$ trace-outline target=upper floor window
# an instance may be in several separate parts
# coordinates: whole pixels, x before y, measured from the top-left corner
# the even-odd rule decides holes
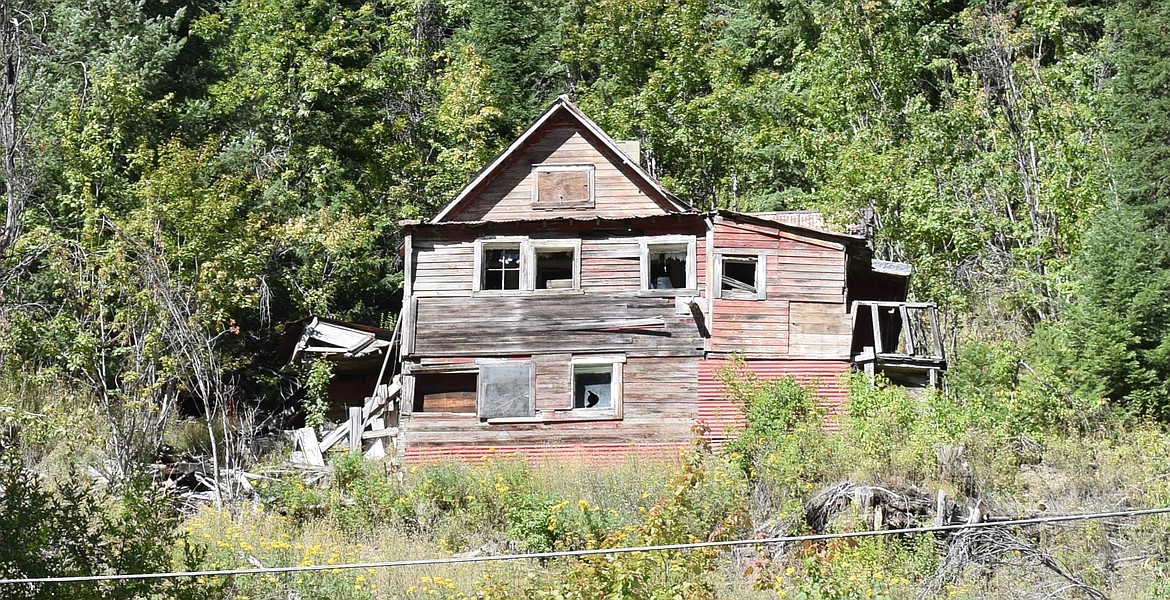
[[[652,291],[693,290],[697,288],[695,249],[695,238],[685,236],[663,236],[641,240],[641,251],[642,291]]]
[[[520,290],[521,276],[521,248],[519,243],[513,244],[484,244],[482,254],[482,269],[481,290]]]
[[[534,289],[573,289],[577,287],[575,279],[577,249],[573,247],[541,247],[533,246],[535,271]]]
[[[478,240],[476,244],[475,291],[512,291],[575,290],[580,288],[580,240],[568,239],[531,240],[527,238],[501,238],[489,240]]]
[[[726,299],[766,299],[766,258],[764,254],[748,255],[734,255],[722,254],[717,256],[716,267],[716,276],[715,297]]]

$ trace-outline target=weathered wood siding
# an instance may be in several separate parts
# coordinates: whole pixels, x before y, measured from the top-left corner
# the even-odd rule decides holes
[[[813,386],[817,389],[818,404],[826,410],[826,428],[834,430],[839,426],[837,420],[844,410],[849,394],[842,380],[842,375],[850,370],[852,364],[847,360],[750,360],[743,361],[743,368],[760,377],[770,379],[791,376],[803,385]],[[727,440],[729,432],[744,425],[744,419],[741,407],[727,399],[726,391],[719,377],[722,369],[730,363],[726,360],[709,359],[701,362],[699,368],[697,419],[707,428],[707,436],[717,443]]]
[[[629,174],[623,171],[620,157],[597,142],[577,124],[566,119],[545,125],[544,131],[515,157],[505,168],[474,197],[446,218],[453,221],[543,219],[590,216],[622,217],[666,214],[667,210],[631,181]],[[534,165],[580,165],[594,164],[594,208],[574,208],[545,210],[533,208],[533,178],[532,169]]]
[[[762,254],[766,263],[766,300],[713,299],[713,320],[709,350],[716,353],[742,352],[749,356],[766,357],[808,357],[847,356],[849,341],[847,333],[842,337],[840,325],[850,325],[845,316],[845,251],[841,246],[802,238],[766,227],[723,220],[716,224],[714,234],[714,254]],[[805,323],[802,318],[814,315],[816,322]],[[834,320],[825,315],[839,314],[843,320]],[[721,283],[713,280],[712,291]]]
[[[416,297],[439,296],[469,296],[472,292],[475,275],[474,270],[474,260],[475,244],[468,240],[439,241],[421,240],[414,240],[412,244],[413,248],[413,293]]]
[[[520,296],[513,295],[454,298],[418,298],[412,356],[501,355],[578,352],[623,352],[635,355],[701,355],[703,344],[695,319],[690,314],[675,315],[675,298],[641,297],[636,294],[602,296],[577,293]],[[621,320],[661,319],[662,325],[621,328]]]
[[[852,334],[851,318],[845,305],[836,303],[790,302],[789,307],[789,355],[813,358],[826,358],[849,359]]]
[[[568,379],[571,357],[567,354],[534,356],[537,416],[532,423],[485,423],[474,415],[444,414],[415,414],[404,417],[406,436],[406,456],[408,461],[425,461],[445,458],[476,459],[490,455],[518,453],[528,458],[573,457],[589,460],[619,459],[633,452],[641,456],[669,452],[686,445],[691,436],[691,429],[698,405],[698,357],[678,358],[628,357],[622,368],[622,419],[578,420],[569,409],[571,402]]]

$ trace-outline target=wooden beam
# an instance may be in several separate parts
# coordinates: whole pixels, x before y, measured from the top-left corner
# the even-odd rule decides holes
[[[915,355],[915,342],[911,326],[910,325],[909,314],[906,306],[902,306],[898,308],[902,323],[902,332],[905,339],[905,345],[908,355]]]
[[[870,305],[870,308],[874,342],[874,349],[875,355],[883,353],[883,347],[881,335],[880,318],[878,308],[879,307]]]
[[[359,407],[351,407],[348,412],[349,416],[348,421],[348,429],[349,451],[353,452],[362,450],[362,438],[363,420],[362,418],[363,408]]]
[[[371,440],[394,436],[398,434],[399,429],[396,427],[390,427],[388,428],[384,428],[372,429],[361,434],[361,438],[364,440]]]

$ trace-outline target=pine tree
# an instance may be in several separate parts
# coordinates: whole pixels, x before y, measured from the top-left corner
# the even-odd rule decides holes
[[[1112,81],[1114,134],[1112,139],[1114,172],[1118,185],[1118,206],[1096,216],[1087,235],[1086,243],[1075,264],[1077,274],[1073,302],[1060,329],[1064,355],[1071,358],[1064,366],[1071,380],[1083,392],[1099,394],[1135,412],[1170,418],[1170,265],[1170,53],[1170,37],[1165,24],[1170,21],[1170,0],[1140,0],[1118,3],[1111,16],[1119,41],[1112,57],[1117,74]]]

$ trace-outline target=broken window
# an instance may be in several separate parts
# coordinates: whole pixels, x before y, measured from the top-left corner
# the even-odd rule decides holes
[[[415,375],[414,394],[412,405],[412,412],[419,413],[476,413],[477,384],[478,374],[473,372],[463,373],[422,373]]]
[[[690,236],[660,236],[642,240],[641,264],[642,276],[642,290],[647,291],[665,291],[697,288],[697,279],[695,269],[695,239]]]
[[[570,248],[546,249],[537,248],[534,252],[535,256],[535,289],[575,289],[575,250]]]
[[[763,255],[755,256],[722,256],[718,262],[720,284],[717,290],[717,297],[731,299],[765,299],[765,272]]]
[[[514,244],[485,246],[483,250],[481,267],[482,271],[481,290],[520,290],[520,278],[521,270],[520,266],[521,256],[520,243]]]
[[[647,276],[650,289],[666,290],[687,288],[687,247],[683,245],[649,245],[648,270]]]
[[[621,378],[624,356],[586,356],[575,358],[572,363],[572,410],[577,411],[595,411],[611,413],[617,417],[621,416]]]
[[[563,165],[545,166],[534,166],[533,175],[533,209],[573,209],[594,207],[593,183],[594,177],[594,165]]]
[[[501,362],[481,363],[478,381],[478,415],[483,419],[532,417],[534,412],[533,382],[534,378],[533,363],[524,361],[503,361]]]

